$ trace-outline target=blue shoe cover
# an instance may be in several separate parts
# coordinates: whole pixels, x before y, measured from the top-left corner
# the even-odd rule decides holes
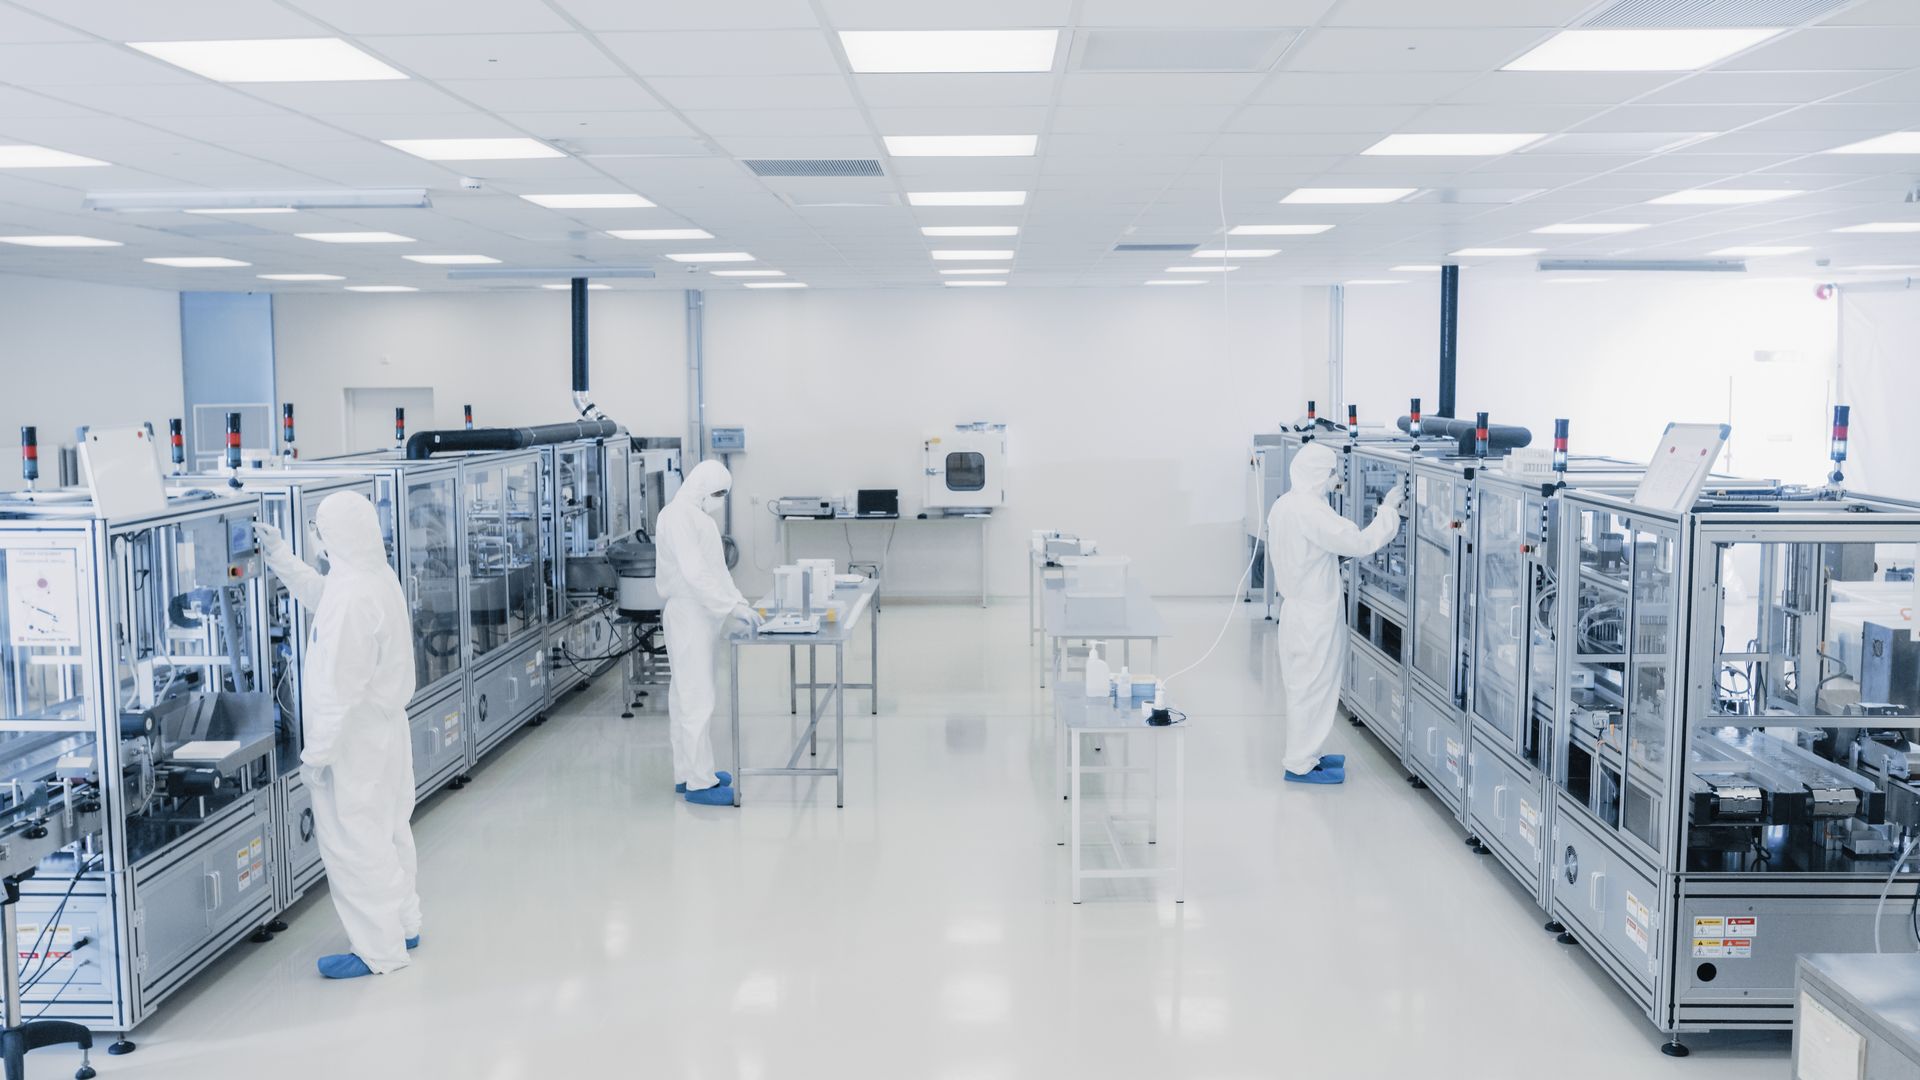
[[[684,798],[689,803],[698,805],[721,806],[732,806],[734,793],[731,785],[723,784],[712,787],[684,792]]]
[[[1336,769],[1344,769],[1345,757],[1343,754],[1327,754],[1321,756],[1320,765],[1325,768]]]
[[[1335,768],[1329,768],[1323,764],[1304,774],[1297,774],[1290,771],[1284,772],[1284,780],[1288,782],[1322,785],[1336,785],[1344,783],[1344,770]]]
[[[316,966],[321,976],[330,979],[349,979],[374,974],[361,958],[352,953],[327,955],[318,959]]]
[[[715,773],[719,786],[726,787],[731,786],[732,778],[731,774],[721,769]],[[675,792],[681,794],[685,794],[687,790],[685,783],[679,783],[675,785]]]
[[[405,939],[405,947],[410,951],[418,947],[421,939],[417,934]]]

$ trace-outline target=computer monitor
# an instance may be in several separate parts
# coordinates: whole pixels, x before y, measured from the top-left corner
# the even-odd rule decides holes
[[[897,517],[899,513],[899,494],[897,489],[859,489],[856,498],[856,517]]]

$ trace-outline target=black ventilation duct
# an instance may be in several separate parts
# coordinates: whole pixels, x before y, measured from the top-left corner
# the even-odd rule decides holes
[[[1441,416],[1423,416],[1420,423],[1420,435],[1422,439],[1455,440],[1460,456],[1474,456],[1476,447],[1476,427],[1474,421],[1457,419]],[[1488,456],[1498,456],[1510,450],[1528,446],[1531,442],[1531,431],[1524,427],[1505,425],[1488,425]],[[1410,417],[1403,415],[1396,422],[1400,431],[1410,433]]]
[[[416,433],[406,442],[406,457],[411,460],[428,459],[435,453],[510,450],[585,439],[610,438],[623,434],[623,429],[611,420],[581,420],[529,427],[426,431]]]

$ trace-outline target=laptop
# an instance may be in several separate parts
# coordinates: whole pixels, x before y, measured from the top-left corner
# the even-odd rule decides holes
[[[856,495],[856,509],[855,516],[859,518],[897,518],[899,514],[899,494],[897,489],[859,489]]]

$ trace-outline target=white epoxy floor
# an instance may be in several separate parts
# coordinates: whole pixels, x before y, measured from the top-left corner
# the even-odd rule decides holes
[[[393,976],[330,984],[314,975],[313,958],[345,947],[324,889],[291,913],[291,929],[266,946],[243,945],[135,1032],[136,1054],[93,1061],[108,1080],[438,1077],[507,1080],[576,1076],[735,1080],[841,1077],[883,1080],[1233,1080],[1344,1077],[1734,1078],[1787,1074],[1785,1036],[1694,1037],[1691,1060],[1663,1058],[1657,1034],[1593,964],[1540,930],[1541,916],[1490,859],[1473,856],[1431,796],[1411,790],[1386,752],[1359,729],[1337,725],[1334,747],[1351,755],[1344,789],[1284,785],[1272,629],[1243,606],[1218,655],[1175,690],[1190,714],[1188,902],[1180,906],[1140,885],[1095,887],[1082,907],[1069,904],[1050,729],[1019,602],[990,608],[892,605],[883,616],[881,716],[850,714],[846,809],[834,810],[831,781],[762,780],[748,786],[745,809],[692,808],[671,794],[665,721],[658,708],[621,720],[616,679],[605,679],[480,767],[470,788],[435,797],[416,818],[427,929],[413,967]],[[750,748],[784,756],[784,657],[763,649],[745,676]],[[1169,602],[1168,669],[1192,660],[1217,631],[1220,603]],[[45,1050],[30,1058],[33,1077],[66,1077],[78,1056]]]

